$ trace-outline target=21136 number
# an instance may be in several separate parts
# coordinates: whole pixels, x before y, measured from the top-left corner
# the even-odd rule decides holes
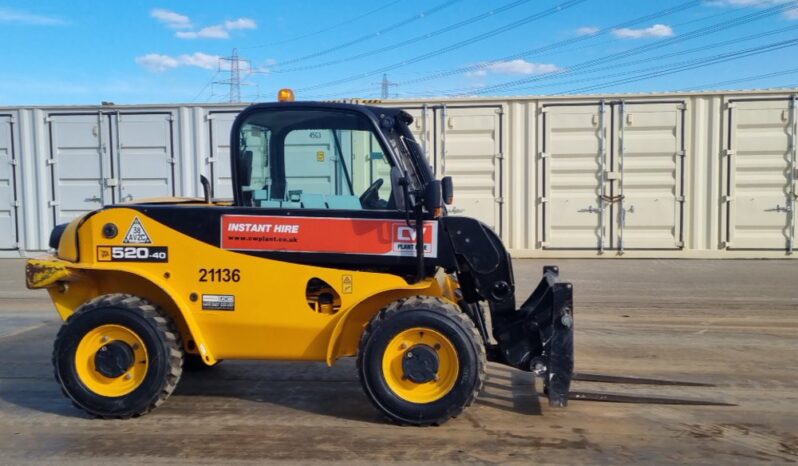
[[[240,269],[218,268],[201,268],[199,271],[199,282],[239,282],[241,277],[240,276]]]

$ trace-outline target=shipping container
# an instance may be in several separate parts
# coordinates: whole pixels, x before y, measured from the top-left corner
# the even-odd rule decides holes
[[[665,94],[521,97],[367,101],[349,98],[345,101],[405,108],[415,118],[411,128],[438,176],[453,176],[456,197],[449,213],[476,217],[498,233],[517,257],[792,258],[795,244],[795,204],[798,181],[796,161],[796,89]],[[20,256],[46,249],[51,227],[104,205],[152,197],[201,195],[200,174],[209,177],[215,198],[231,197],[230,128],[244,104],[161,105],[0,108],[0,256]],[[327,135],[302,132],[288,141],[297,163],[314,160],[314,176],[293,181],[298,186],[322,183],[335,193],[340,163],[368,162],[355,175],[363,184],[386,167],[371,141],[345,137],[347,161],[338,161]],[[253,145],[266,135],[250,134]]]

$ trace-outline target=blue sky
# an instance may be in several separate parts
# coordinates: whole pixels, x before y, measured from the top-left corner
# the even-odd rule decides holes
[[[293,87],[299,98],[378,97],[383,73],[398,86],[390,86],[391,95],[401,97],[669,91],[683,89],[784,87],[798,84],[798,1],[792,0],[549,0],[381,0],[163,1],[0,1],[0,105],[131,103],[215,102],[229,99],[229,86],[214,83],[230,79],[229,62],[223,61],[236,47],[242,59],[243,101],[272,100],[279,87]]]

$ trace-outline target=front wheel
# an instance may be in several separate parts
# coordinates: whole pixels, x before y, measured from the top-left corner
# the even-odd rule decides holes
[[[418,296],[397,301],[382,310],[371,322],[362,336],[358,357],[358,370],[364,390],[372,403],[390,419],[401,424],[426,425],[441,424],[460,413],[475,400],[484,382],[486,366],[485,350],[478,333],[471,320],[454,305],[438,298]]]
[[[124,294],[111,294],[98,297],[81,306],[64,324],[56,337],[53,354],[55,376],[65,393],[76,406],[97,417],[127,418],[144,414],[157,406],[169,396],[176,386],[182,372],[183,353],[178,340],[178,334],[168,317],[156,307],[141,298]]]

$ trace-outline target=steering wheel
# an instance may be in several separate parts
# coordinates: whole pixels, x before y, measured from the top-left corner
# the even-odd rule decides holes
[[[362,206],[365,207],[371,204],[375,201],[379,199],[378,192],[384,182],[384,179],[379,178],[373,182],[359,198]]]

